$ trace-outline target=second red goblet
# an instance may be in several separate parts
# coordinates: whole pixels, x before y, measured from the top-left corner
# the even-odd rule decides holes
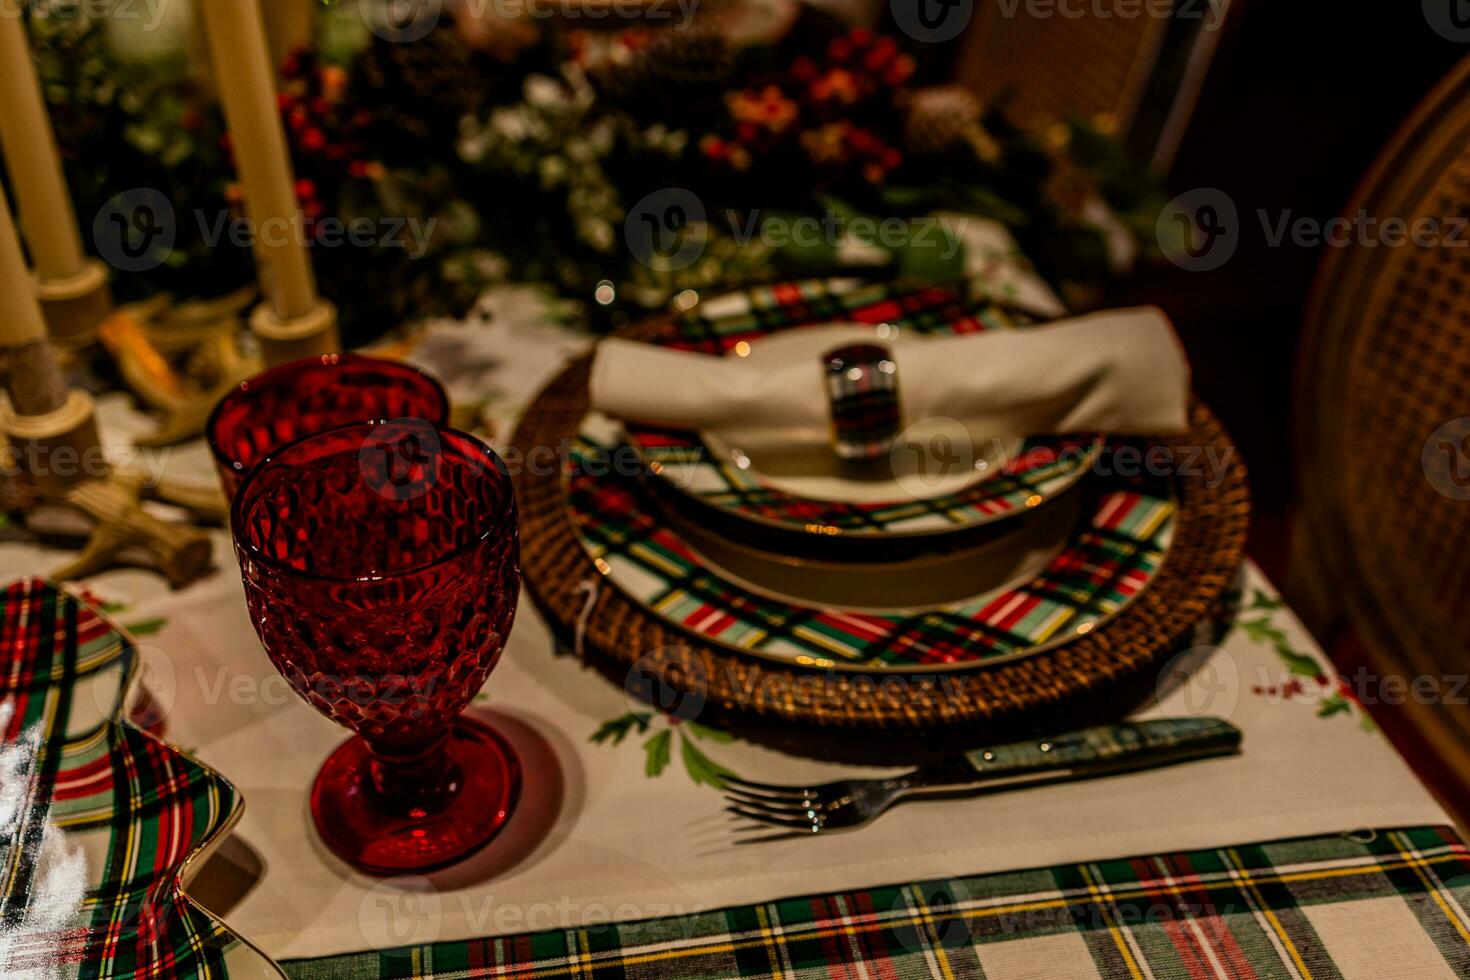
[[[351,353],[332,353],[281,364],[241,383],[222,398],[207,421],[206,434],[226,496],[231,497],[248,469],[275,449],[300,437],[350,423],[402,418],[419,418],[436,425],[448,425],[449,403],[442,386],[426,373],[408,364]]]

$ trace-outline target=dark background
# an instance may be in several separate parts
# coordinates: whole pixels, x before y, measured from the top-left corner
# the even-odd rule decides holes
[[[1172,193],[1213,186],[1232,197],[1243,229],[1237,253],[1217,271],[1189,272],[1170,266],[1144,268],[1130,289],[1138,298],[1165,307],[1180,329],[1194,365],[1197,392],[1215,409],[1238,442],[1250,468],[1255,512],[1251,548],[1268,573],[1282,582],[1292,483],[1291,441],[1293,372],[1299,368],[1296,350],[1305,304],[1323,249],[1269,245],[1257,211],[1264,209],[1273,223],[1286,211],[1324,221],[1343,213],[1360,178],[1412,108],[1459,59],[1470,54],[1470,45],[1449,42],[1431,29],[1418,0],[1398,0],[1350,5],[1234,0],[1198,105],[1166,182]]]

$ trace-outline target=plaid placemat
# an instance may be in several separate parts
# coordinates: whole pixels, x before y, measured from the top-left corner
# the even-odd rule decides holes
[[[263,958],[185,897],[179,877],[188,859],[223,833],[237,815],[241,803],[233,787],[219,775],[119,718],[139,658],[130,640],[91,605],[40,580],[26,578],[0,591],[0,781],[6,793],[0,800],[0,977],[159,978],[226,977],[232,968],[249,966],[255,978],[273,975]]]
[[[668,474],[682,490],[716,508],[799,530],[813,523],[841,529],[849,535],[928,532],[984,524],[1019,511],[1072,485],[1088,469],[1094,453],[1094,437],[1073,435],[1029,437],[998,474],[965,490],[945,496],[863,504],[807,499],[767,485],[761,476],[733,465],[708,449],[696,433],[629,424],[626,433],[657,473]],[[666,343],[676,349],[720,356],[779,331],[834,322],[892,325],[917,334],[966,334],[1032,325],[1033,319],[984,299],[971,299],[951,289],[836,280],[794,282],[748,289],[709,300],[675,321],[677,335]]]
[[[700,980],[746,977],[791,978],[1243,978],[1470,977],[1470,851],[1446,828],[1384,831],[1355,839],[1334,836],[1090,863],[798,898],[677,918],[353,954],[283,964],[289,977],[305,980],[501,977],[519,980],[607,980],[656,976]]]

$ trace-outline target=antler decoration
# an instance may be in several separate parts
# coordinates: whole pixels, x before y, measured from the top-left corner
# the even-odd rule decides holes
[[[254,289],[245,288],[219,298],[175,303],[166,294],[120,309],[100,325],[98,336],[116,362],[127,385],[143,403],[163,414],[158,431],[135,440],[140,446],[168,446],[200,435],[215,404],[229,389],[263,369],[258,356],[242,351],[240,344],[246,311],[255,297]],[[182,370],[173,367],[182,362]]]
[[[176,588],[202,575],[210,566],[212,547],[209,537],[200,530],[160,520],[142,508],[143,479],[139,475],[115,471],[108,466],[100,446],[92,398],[80,390],[65,390],[50,342],[43,336],[6,351],[9,369],[6,380],[11,402],[0,413],[0,429],[9,436],[19,458],[26,490],[37,502],[62,504],[90,518],[91,534],[78,557],[53,573],[59,579],[77,578],[116,564],[140,561],[159,570]]]

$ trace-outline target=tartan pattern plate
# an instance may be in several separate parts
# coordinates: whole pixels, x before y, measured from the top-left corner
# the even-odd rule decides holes
[[[473,977],[502,977],[517,980],[620,980],[658,976],[677,980],[883,978],[1175,978],[1230,977],[1239,978],[1470,977],[1470,852],[1447,827],[1378,832],[1365,841],[1333,836],[1121,859],[797,898],[679,917],[359,953],[283,964],[292,980],[460,980]]]
[[[1096,436],[1053,436],[1028,438],[1000,472],[957,493],[934,498],[859,504],[799,497],[770,485],[758,475],[730,464],[708,448],[697,433],[628,425],[626,437],[656,474],[693,499],[744,519],[789,530],[807,531],[813,524],[856,535],[924,535],[981,526],[1033,506],[1074,485],[1087,472],[1096,452]],[[961,334],[1029,326],[1032,319],[984,300],[970,300],[944,287],[906,288],[848,280],[820,280],[756,288],[708,300],[674,321],[674,336],[664,341],[670,347],[719,356],[779,331],[840,321],[877,325],[887,324],[920,334]]]
[[[13,583],[0,594],[0,759],[0,975],[91,978],[279,978],[275,965],[185,896],[183,883],[194,861],[221,839],[240,814],[243,803],[233,787],[217,773],[120,718],[138,671],[138,652],[128,635],[82,598],[33,578]]]
[[[1144,591],[1162,564],[1171,538],[1175,505],[1168,481],[1117,481],[1099,488],[1095,509],[1072,540],[1035,579],[1015,587],[913,613],[884,613],[812,606],[758,594],[734,582],[704,560],[676,530],[663,523],[632,477],[610,473],[602,464],[613,453],[590,433],[604,420],[590,415],[581,438],[572,446],[564,475],[564,495],[575,534],[606,579],[656,616],[707,641],[788,664],[869,670],[943,670],[1028,656],[1087,633],[1123,609]]]

